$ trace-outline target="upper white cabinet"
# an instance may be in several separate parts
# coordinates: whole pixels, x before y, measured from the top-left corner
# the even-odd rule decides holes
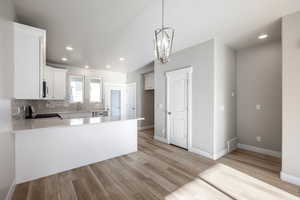
[[[14,58],[15,62],[14,77],[15,81],[14,88],[14,97],[17,99],[38,99],[42,98],[42,83],[43,69],[45,65],[46,60],[45,56],[46,42],[46,31],[25,25],[14,23]]]
[[[144,90],[154,90],[154,72],[152,72],[150,73],[144,74]]]
[[[44,99],[61,100],[67,99],[66,98],[66,84],[67,70],[63,69],[55,68],[48,66],[46,66],[44,72],[44,79],[45,95]]]
[[[52,67],[46,66],[44,69],[44,89],[45,87],[43,94],[44,94],[43,98],[45,99],[49,99],[53,98],[53,92],[54,88],[53,90],[54,85],[53,84],[54,80],[54,76],[53,69]]]

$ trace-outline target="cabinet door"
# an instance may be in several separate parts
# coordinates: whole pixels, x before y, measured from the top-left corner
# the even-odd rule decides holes
[[[16,29],[15,32],[15,91],[15,99],[39,99],[40,95],[40,57],[39,59],[40,51],[40,38],[36,36],[21,30]]]
[[[54,69],[54,79],[53,83],[54,91],[54,95],[53,95],[55,99],[61,100],[66,99],[66,70]]]
[[[54,97],[54,89],[53,85],[54,79],[54,71],[52,67],[50,67],[46,66],[44,69],[44,79],[46,82],[46,97],[44,98],[49,99],[55,98]]]
[[[45,65],[45,49],[46,31],[25,25],[14,23],[14,59],[15,63],[14,72],[14,95],[16,99],[40,99],[42,95],[42,77],[43,69]]]
[[[154,88],[154,73],[150,73],[148,76],[149,81],[148,79],[149,82],[148,85],[149,83],[149,87],[147,87],[151,90],[155,89]]]
[[[145,79],[144,84],[145,85],[144,88],[146,90],[150,90],[154,89],[154,73],[149,73],[144,75],[144,81]]]

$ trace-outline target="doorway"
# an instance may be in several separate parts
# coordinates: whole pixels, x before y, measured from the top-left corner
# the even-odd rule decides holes
[[[119,90],[111,90],[111,116],[120,116],[121,114],[121,91]]]
[[[121,117],[121,116],[125,115],[126,109],[126,98],[125,94],[126,84],[120,84],[106,83],[104,84],[105,92],[105,109],[108,110],[110,115],[113,116],[117,116]]]
[[[171,71],[166,73],[167,79],[167,137],[168,143],[178,146],[185,149],[189,149],[191,146],[191,140],[192,106],[192,67],[188,67],[173,71]]]
[[[136,83],[131,83],[127,85],[127,92],[126,90],[127,95],[126,102],[127,100],[127,105],[126,109],[127,111],[127,115],[132,116],[136,116]]]

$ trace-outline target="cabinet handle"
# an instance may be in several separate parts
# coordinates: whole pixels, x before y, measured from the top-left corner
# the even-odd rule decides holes
[[[46,89],[46,81],[43,80],[42,85],[42,97],[45,98],[46,98],[46,94],[47,96],[46,92],[47,94]]]

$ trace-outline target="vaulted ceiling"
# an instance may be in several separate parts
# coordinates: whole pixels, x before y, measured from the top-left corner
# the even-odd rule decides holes
[[[62,63],[61,58],[65,56],[69,59],[66,64],[77,66],[89,65],[93,68],[104,69],[106,65],[111,65],[111,71],[131,71],[145,65],[154,60],[153,35],[153,30],[161,26],[161,0],[155,0],[38,0],[14,0],[18,21],[22,23],[45,29],[47,30],[47,61],[57,63]],[[269,40],[275,40],[280,38],[280,18],[285,15],[300,10],[300,0],[294,0],[170,0],[166,0],[166,23],[176,29],[174,45],[175,51],[194,45],[212,38],[217,37],[233,48],[239,49],[259,43],[257,37],[261,32],[270,34]],[[70,44],[75,50],[70,53],[64,49]],[[119,57],[124,57],[126,61],[120,61]]]

